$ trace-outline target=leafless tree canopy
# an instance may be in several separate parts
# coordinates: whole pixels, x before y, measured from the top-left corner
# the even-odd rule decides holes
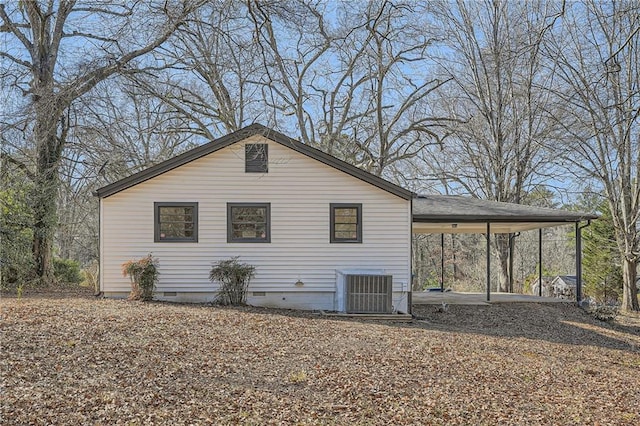
[[[27,141],[24,148],[32,152],[28,165],[11,155],[8,149],[3,155],[31,170],[34,183],[31,199],[33,214],[33,254],[35,262],[35,275],[46,282],[53,279],[52,261],[53,235],[57,226],[56,200],[58,193],[61,164],[69,133],[73,126],[70,107],[73,102],[89,92],[100,82],[116,74],[131,72],[136,65],[135,61],[162,45],[187,18],[193,6],[188,3],[171,3],[128,6],[118,2],[92,1],[81,3],[72,0],[26,1],[0,5],[1,30],[8,35],[5,49],[0,51],[4,63],[2,74],[9,88],[11,98],[17,105],[2,118],[3,127],[20,130]]]
[[[572,8],[572,13],[566,17],[564,26],[547,39],[548,55],[554,59],[555,82],[547,89],[555,95],[557,101],[550,115],[558,120],[562,128],[562,139],[566,149],[560,157],[574,174],[597,184],[602,188],[612,214],[618,247],[623,258],[624,291],[622,304],[624,308],[638,310],[636,280],[640,249],[640,120],[640,6],[635,2],[611,2],[606,4],[594,1],[586,1]]]

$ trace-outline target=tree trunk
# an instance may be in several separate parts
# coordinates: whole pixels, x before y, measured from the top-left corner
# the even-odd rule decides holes
[[[37,182],[32,194],[33,210],[34,214],[33,243],[32,247],[33,253],[35,271],[35,275],[41,284],[53,284],[55,280],[53,270],[53,239],[57,221],[56,209],[57,191],[57,176],[53,177],[45,177],[51,173],[48,173],[44,176],[39,173],[37,177]]]
[[[74,101],[90,91],[100,82],[126,68],[128,73],[134,70],[127,65],[135,59],[149,53],[164,43],[196,8],[201,7],[201,2],[179,2],[175,5],[150,5],[140,12],[161,17],[161,21],[157,21],[156,16],[149,17],[149,22],[158,22],[158,34],[141,46],[136,42],[134,50],[122,51],[121,44],[125,22],[116,20],[134,13],[134,9],[139,10],[137,6],[118,5],[119,2],[100,2],[95,8],[91,3],[78,5],[73,0],[42,2],[38,1],[8,2],[18,4],[7,12],[5,4],[0,4],[0,27],[4,33],[9,34],[8,45],[15,47],[16,57],[3,51],[1,57],[13,63],[19,76],[13,84],[21,93],[25,93],[24,85],[28,82],[33,112],[33,140],[37,157],[35,169],[34,189],[30,195],[34,217],[32,250],[35,264],[34,275],[43,283],[52,283],[54,278],[52,256],[53,240],[57,222],[57,200],[60,183],[59,179],[60,163],[69,123],[64,121],[64,113]],[[77,61],[65,62],[72,57],[66,54],[61,61],[58,55],[64,37],[74,36],[77,45],[81,50],[99,41],[103,47],[95,49],[95,54],[88,53]],[[106,29],[111,27],[107,21],[96,34],[86,31],[83,23],[76,19],[68,20],[70,14],[82,12],[88,22],[116,19],[113,32],[100,33],[102,28]],[[60,62],[65,69],[56,76],[55,69]],[[115,46],[112,51],[109,46]]]
[[[638,262],[636,258],[631,258],[625,257],[623,263],[623,292],[622,305],[621,307],[623,311],[636,311],[640,310],[638,299],[637,287],[636,283],[637,275],[637,266]]]
[[[34,219],[32,252],[34,260],[34,276],[43,285],[55,284],[53,265],[53,241],[57,223],[57,203],[59,184],[59,165],[64,143],[65,132],[63,130],[61,138],[57,136],[57,124],[59,115],[45,104],[39,104],[36,99],[34,136],[37,153],[37,161],[35,177],[35,184],[31,196]]]
[[[509,234],[495,234],[494,245],[497,252],[499,263],[497,292],[508,292],[509,288]]]

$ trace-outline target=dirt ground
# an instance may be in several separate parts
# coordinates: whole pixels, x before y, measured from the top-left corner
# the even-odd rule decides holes
[[[572,304],[509,303],[475,306],[414,306],[415,322],[401,323],[330,318],[307,312],[242,307],[238,308],[96,299],[87,295],[34,294],[21,298],[3,297],[0,301],[0,369],[2,380],[0,424],[97,424],[101,425],[194,424],[355,424],[514,425],[561,424],[640,425],[640,322],[636,316],[623,317],[613,324],[598,321]]]

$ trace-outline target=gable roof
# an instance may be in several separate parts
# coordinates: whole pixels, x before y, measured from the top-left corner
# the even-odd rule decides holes
[[[563,282],[566,285],[575,287],[577,282],[577,276],[573,275],[559,275],[554,278],[552,284],[555,283],[559,281]]]
[[[350,175],[390,193],[404,199],[409,200],[413,197],[413,193],[403,188],[377,176],[367,172],[322,151],[304,144],[272,129],[256,123],[191,150],[125,178],[98,189],[94,194],[101,198],[105,198],[176,168],[255,135],[261,135],[268,139]]]

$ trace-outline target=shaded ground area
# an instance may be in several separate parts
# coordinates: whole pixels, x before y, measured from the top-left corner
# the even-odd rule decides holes
[[[590,314],[570,303],[528,303],[503,303],[496,305],[477,306],[473,305],[448,305],[443,311],[442,307],[430,305],[414,305],[413,312],[418,322],[433,330],[508,338],[524,338],[567,345],[597,346],[614,349],[640,351],[640,320],[629,321],[625,324],[596,321]]]
[[[444,303],[451,304],[484,305],[489,304],[486,299],[486,293],[470,293],[447,291],[443,292],[437,291],[429,291],[425,292],[412,292],[412,303],[417,304],[440,304]],[[497,293],[491,292],[490,299],[490,303],[517,303],[521,302],[542,303],[572,303],[573,301],[558,298],[546,297],[542,297],[531,295],[526,295],[511,293]]]
[[[640,329],[635,325],[611,325],[597,321],[579,309],[567,304],[500,304],[485,306],[452,306],[440,313],[437,306],[415,306],[420,319],[412,323],[373,322],[330,318],[298,311],[182,305],[73,298],[30,298],[1,300],[2,424],[414,424],[607,424],[628,425],[639,424],[638,402],[640,398]]]

